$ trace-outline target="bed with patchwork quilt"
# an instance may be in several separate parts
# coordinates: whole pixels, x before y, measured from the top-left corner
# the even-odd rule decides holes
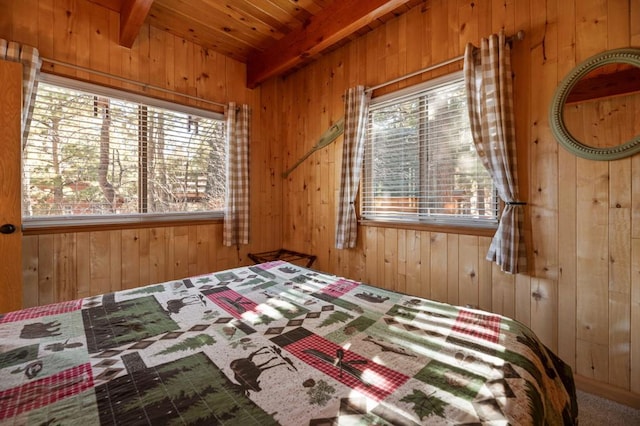
[[[537,339],[531,330],[514,320],[487,312],[445,304],[388,291],[359,282],[279,261],[239,268],[0,315],[0,425],[169,425],[193,424],[208,425],[443,424],[561,425],[578,422],[572,371]]]

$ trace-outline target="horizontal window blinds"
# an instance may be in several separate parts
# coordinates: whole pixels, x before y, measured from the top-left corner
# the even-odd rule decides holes
[[[497,202],[490,176],[481,163],[474,148],[470,130],[463,81],[459,79],[414,91],[406,91],[397,97],[387,96],[384,100],[372,103],[370,107],[365,148],[365,164],[361,211],[362,218],[374,220],[425,221],[440,221],[452,223],[495,222],[497,215]]]
[[[143,103],[48,83],[39,82],[30,129],[23,151],[23,213],[26,218],[56,216],[171,213],[178,212],[221,211],[224,205],[226,158],[224,138],[224,122],[220,119],[171,110]]]

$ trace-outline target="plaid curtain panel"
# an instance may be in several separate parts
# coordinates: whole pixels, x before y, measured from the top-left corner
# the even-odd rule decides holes
[[[366,133],[366,124],[369,102],[371,94],[366,92],[363,86],[348,89],[345,98],[345,118],[341,176],[339,191],[335,245],[337,249],[352,248],[356,246],[357,234],[357,219],[355,207],[355,201],[359,185],[364,152],[364,140]]]
[[[242,105],[237,107],[235,103],[230,102],[226,111],[227,152],[226,195],[223,236],[223,244],[227,246],[248,244],[249,240],[249,163],[250,109],[248,105]]]
[[[23,137],[23,145],[26,141],[29,128],[29,122],[32,115],[33,107],[36,95],[37,79],[41,66],[41,61],[38,50],[32,46],[21,45],[18,43],[0,39],[0,59],[16,62],[20,62],[23,66],[23,76],[22,80],[23,88],[23,109],[21,126]]]
[[[496,262],[503,271],[511,273],[525,272],[527,265],[526,247],[524,243],[524,221],[523,204],[518,198],[517,168],[513,100],[512,77],[510,59],[510,46],[506,43],[504,32],[497,35],[492,35],[487,39],[482,39],[480,48],[476,49],[470,43],[466,47],[464,58],[464,70],[471,129],[476,149],[481,160],[491,175],[500,197],[506,204],[500,220],[498,228],[487,253],[487,259]]]

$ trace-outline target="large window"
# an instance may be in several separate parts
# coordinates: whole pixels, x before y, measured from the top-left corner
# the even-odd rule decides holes
[[[73,81],[48,77],[46,81],[39,82],[34,109],[23,151],[23,213],[26,223],[108,219],[112,221],[130,220],[134,218],[178,216],[187,213],[192,217],[203,211],[209,216],[222,215],[225,198],[225,183],[226,159],[223,116]]]
[[[497,197],[490,176],[481,163],[473,145],[468,118],[464,82],[461,73],[450,76],[372,100],[369,112],[365,159],[361,215],[363,219],[389,221],[445,223],[455,225],[490,226],[496,224],[498,209]]]

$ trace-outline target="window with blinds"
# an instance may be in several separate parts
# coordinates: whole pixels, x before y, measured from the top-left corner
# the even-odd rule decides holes
[[[49,77],[44,81],[40,81],[27,137],[23,147],[23,213],[26,224],[31,219],[49,220],[57,218],[108,217],[115,219],[145,215],[156,215],[161,218],[171,215],[206,213],[209,217],[222,214],[225,198],[226,153],[224,123],[222,115],[74,81]]]
[[[363,189],[361,197],[361,218],[367,220],[440,223],[454,225],[494,226],[497,222],[498,208],[496,192],[489,174],[483,166],[475,150],[471,136],[462,72],[417,86],[373,99],[369,111],[365,149]]]

